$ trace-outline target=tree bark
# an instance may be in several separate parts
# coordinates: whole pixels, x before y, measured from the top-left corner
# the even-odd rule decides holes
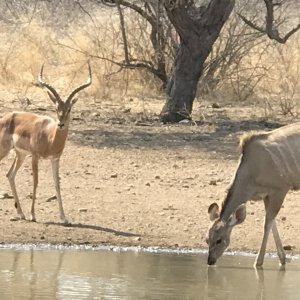
[[[197,7],[190,1],[176,1],[179,3],[174,5],[174,1],[165,0],[164,4],[169,18],[176,30],[180,38],[180,43],[174,63],[173,70],[168,82],[166,92],[167,99],[160,116],[163,123],[169,122],[173,123],[185,119],[191,119],[191,115],[198,82],[202,74],[204,67],[204,63],[211,51],[212,47],[218,36],[224,24],[228,18],[234,6],[235,0],[211,0],[209,4],[205,7]]]

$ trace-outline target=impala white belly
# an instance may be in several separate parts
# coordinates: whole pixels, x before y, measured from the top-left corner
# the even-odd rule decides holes
[[[21,137],[17,134],[13,134],[12,136],[13,144],[15,150],[24,154],[29,155],[31,152],[27,149],[21,146],[23,145],[27,145],[29,144],[28,141],[25,141],[25,138]]]

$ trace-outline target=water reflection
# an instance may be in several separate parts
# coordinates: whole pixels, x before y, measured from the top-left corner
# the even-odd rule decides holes
[[[225,258],[222,265],[217,267],[208,268],[207,273],[207,278],[206,299],[262,299],[299,299],[300,293],[297,287],[299,283],[297,278],[300,274],[300,265],[299,261],[295,261],[287,267],[287,271],[280,270],[275,259],[268,260],[265,269],[256,269],[252,268],[253,258],[241,257],[228,257],[230,258]]]
[[[218,263],[217,267],[206,267],[206,257],[202,255],[179,254],[163,254],[124,252],[118,253],[106,251],[12,250],[0,250],[0,290],[1,300],[12,299],[134,299],[231,299],[299,299],[298,279],[300,274],[300,261],[294,261],[288,265],[286,272],[278,271],[276,259],[270,259],[266,261],[265,270],[256,270],[252,268],[253,258],[243,257],[224,256]]]

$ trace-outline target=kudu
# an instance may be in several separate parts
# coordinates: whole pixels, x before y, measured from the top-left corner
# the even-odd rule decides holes
[[[26,219],[21,208],[15,184],[15,177],[19,169],[28,155],[32,155],[33,189],[31,211],[31,220],[36,222],[35,211],[36,190],[38,183],[38,162],[40,158],[47,158],[51,161],[53,177],[55,185],[57,199],[59,204],[60,218],[66,225],[69,222],[65,216],[63,208],[60,189],[59,170],[59,164],[60,158],[64,149],[69,127],[71,109],[77,100],[74,96],[80,91],[89,86],[92,81],[92,77],[90,64],[88,64],[89,77],[86,83],[79,86],[71,92],[64,102],[55,89],[43,79],[43,65],[38,77],[38,82],[40,86],[46,88],[51,101],[55,104],[56,114],[56,120],[46,116],[37,115],[30,112],[14,112],[6,114],[0,121],[0,161],[9,153],[11,149],[14,149],[16,155],[13,163],[7,175],[13,195],[18,215],[20,219]]]
[[[214,203],[210,205],[208,211],[210,219],[213,222],[208,232],[207,241],[209,247],[208,264],[213,265],[229,245],[231,232],[234,226],[243,222],[246,217],[246,208],[245,203],[249,200],[256,200],[263,199],[265,208],[264,232],[261,246],[255,262],[255,266],[259,267],[263,265],[267,242],[270,230],[272,230],[279,258],[282,268],[285,266],[285,254],[276,225],[275,219],[281,207],[287,192],[291,189],[300,189],[300,123],[294,123],[269,132],[253,133],[249,133],[243,136],[240,141],[241,153],[239,163],[232,182],[229,188],[220,212],[218,205]]]

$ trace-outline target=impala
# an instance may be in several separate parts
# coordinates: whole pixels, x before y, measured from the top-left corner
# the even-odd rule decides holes
[[[89,86],[92,81],[91,68],[88,63],[89,76],[86,83],[79,86],[71,92],[64,102],[55,89],[43,79],[43,65],[39,74],[38,79],[40,86],[46,88],[50,99],[55,104],[56,114],[56,120],[46,116],[39,115],[29,112],[14,112],[6,114],[0,121],[0,161],[9,153],[12,148],[15,152],[15,159],[7,175],[13,195],[17,212],[20,219],[25,219],[25,216],[21,208],[15,184],[15,178],[19,169],[28,155],[32,155],[33,189],[31,211],[31,220],[36,222],[35,209],[36,191],[38,184],[38,162],[40,158],[50,159],[51,163],[56,192],[56,196],[59,206],[60,218],[63,223],[68,224],[63,208],[60,189],[59,170],[59,162],[64,149],[69,127],[71,109],[78,99],[73,97],[80,91]]]
[[[262,266],[266,249],[267,242],[270,231],[272,231],[281,265],[284,269],[286,259],[284,251],[277,228],[275,219],[281,207],[287,192],[291,189],[300,189],[300,123],[294,123],[269,132],[253,133],[246,134],[241,140],[241,148],[242,152],[238,166],[233,180],[220,210],[216,203],[211,204],[208,211],[210,219],[213,222],[209,229],[207,240],[209,246],[208,265],[215,264],[218,259],[229,245],[231,232],[234,226],[243,222],[246,217],[246,208],[245,203],[250,199],[254,200],[263,199],[266,213],[265,215],[263,239],[255,263],[256,268]]]

